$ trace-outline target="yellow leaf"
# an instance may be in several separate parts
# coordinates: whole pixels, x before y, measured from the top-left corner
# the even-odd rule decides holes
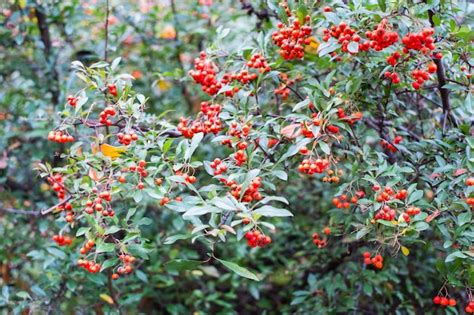
[[[160,37],[164,39],[175,39],[176,37],[176,32],[173,26],[169,25],[165,26],[160,34]]]
[[[89,170],[89,174],[88,174],[91,179],[97,182],[99,181],[99,178],[96,171],[94,169],[90,168]]]
[[[112,298],[113,297],[108,296],[110,295],[104,294],[100,294],[99,297],[106,302],[110,304],[114,304],[114,302]]]
[[[408,256],[410,254],[410,250],[406,247],[405,246],[401,246],[401,250],[403,254],[403,255]]]
[[[93,154],[97,154],[98,150],[99,152],[98,148],[99,149],[97,144],[95,143],[91,143],[91,150]]]
[[[315,54],[316,54],[320,43],[319,42],[315,37],[310,37],[310,44],[305,46],[305,49],[304,49],[306,53]]]
[[[123,147],[117,147],[107,144],[102,144],[100,147],[101,151],[104,155],[105,156],[109,157],[112,159],[114,159],[118,157],[123,153],[126,152],[126,147],[122,146]]]
[[[164,91],[162,92],[169,90],[171,88],[171,84],[165,80],[162,79],[158,81],[157,85],[160,91]]]
[[[400,223],[398,221],[394,220],[392,220],[391,223],[395,225],[398,225]]]

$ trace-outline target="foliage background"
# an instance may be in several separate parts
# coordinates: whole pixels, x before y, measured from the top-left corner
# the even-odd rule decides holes
[[[139,204],[139,211],[154,222],[143,228],[144,237],[149,239],[150,259],[142,262],[135,275],[113,285],[103,276],[90,276],[72,264],[77,257],[72,249],[59,249],[49,240],[58,228],[52,218],[39,215],[38,210],[54,204],[54,194],[34,170],[40,160],[60,165],[59,152],[65,149],[47,142],[46,138],[69,92],[78,85],[70,69],[71,60],[79,60],[88,65],[104,58],[106,1],[7,1],[1,3],[0,30],[0,191],[0,263],[1,283],[0,309],[18,313],[22,310],[62,313],[102,313],[133,312],[183,314],[281,313],[320,314],[419,314],[436,313],[431,300],[444,282],[436,265],[446,256],[441,250],[443,239],[435,228],[425,233],[430,241],[414,243],[410,248],[410,256],[387,256],[386,268],[377,272],[363,267],[359,252],[352,252],[343,241],[319,250],[310,242],[312,232],[344,219],[329,204],[338,188],[295,178],[278,186],[277,191],[289,199],[294,217],[290,220],[275,220],[277,231],[272,245],[262,250],[250,250],[244,243],[231,239],[217,250],[219,257],[227,257],[257,272],[264,281],[254,282],[231,273],[213,261],[194,270],[177,271],[164,265],[174,259],[203,259],[206,253],[202,244],[183,241],[168,245],[163,243],[167,236],[181,233],[188,228],[179,214],[156,206],[154,202]],[[136,77],[134,88],[149,98],[147,113],[165,114],[171,119],[196,113],[204,97],[187,74],[195,57],[222,33],[222,26],[231,30],[224,42],[229,52],[238,49],[251,33],[270,33],[277,21],[267,1],[216,1],[209,6],[193,1],[109,1],[108,46],[110,60],[121,55],[121,71],[132,73]],[[454,16],[461,20],[469,16],[468,4],[462,3],[447,15],[446,24]],[[438,112],[427,107],[422,113],[427,132],[433,132],[432,114]],[[313,57],[308,67],[322,72],[329,62]],[[453,85],[454,102],[464,103],[467,94]],[[427,144],[414,149],[436,156],[436,147],[431,153]],[[448,149],[445,156],[453,155],[450,162],[456,170],[457,155]],[[367,134],[368,144],[373,143],[377,133],[364,130]],[[202,159],[209,158],[211,147],[201,150]],[[422,187],[428,197],[434,192],[428,187]],[[468,116],[459,105],[458,117]],[[341,1],[326,4],[344,6]],[[364,4],[376,11],[376,4]],[[372,156],[374,162],[385,158]],[[111,295],[120,303],[111,303]],[[458,314],[457,310],[449,309],[448,313]],[[438,2],[427,2],[435,8]],[[351,158],[344,162],[350,168]],[[374,91],[373,99],[380,96]]]

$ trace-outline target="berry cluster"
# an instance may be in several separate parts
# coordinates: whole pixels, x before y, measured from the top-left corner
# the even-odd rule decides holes
[[[183,173],[183,172],[179,170],[174,173],[178,176],[182,176],[186,182],[192,184],[196,182],[197,180],[197,179],[194,175],[190,175],[186,173]]]
[[[63,246],[70,245],[72,243],[72,239],[70,237],[66,236],[58,235],[54,235],[52,238],[52,240],[58,244],[59,246]]]
[[[169,197],[163,197],[160,201],[160,206],[164,206],[165,205],[171,201]]]
[[[330,133],[334,133],[333,134],[339,133],[340,130],[339,127],[338,127],[334,125],[328,125],[325,130]]]
[[[59,143],[65,143],[72,142],[75,140],[74,137],[65,132],[61,131],[57,130],[59,131],[50,131],[48,134],[48,140],[51,141]]]
[[[421,212],[420,208],[416,207],[411,207],[407,208],[406,212],[402,213],[401,216],[406,223],[409,223],[411,220],[411,216],[414,216],[420,213]]]
[[[115,215],[115,211],[111,209],[110,203],[112,199],[111,193],[108,191],[102,191],[102,192],[98,194],[96,198],[92,201],[93,200],[87,200],[85,206],[86,204],[86,208],[83,210],[88,214],[93,214],[94,210],[99,213],[103,215],[104,217],[108,216],[112,217]],[[97,195],[97,188],[93,188],[93,193]],[[103,203],[105,201],[106,206],[104,209]]]
[[[78,98],[71,95],[70,94],[67,98],[67,101],[70,106],[75,107],[76,107],[78,99]]]
[[[326,172],[328,176],[324,176],[322,179],[323,182],[332,183],[339,183],[340,179],[340,177],[338,177],[343,175],[343,171],[342,170],[338,170],[336,173],[334,170],[330,169],[329,168]]]
[[[329,166],[329,161],[326,159],[305,159],[299,164],[298,168],[298,172],[305,173],[309,175],[312,175],[316,173],[323,173]]]
[[[351,125],[352,125],[356,122],[362,119],[362,115],[364,115],[360,112],[357,112],[353,113],[349,116],[347,116],[343,108],[338,108],[338,110],[337,114],[339,119],[343,121],[345,121]]]
[[[251,125],[247,123],[248,124],[242,124],[239,129],[239,127],[238,123],[234,121],[235,122],[231,122],[230,127],[227,133],[230,136],[235,137],[241,139],[247,137],[248,137],[249,133],[251,129]],[[223,145],[231,145],[231,143],[230,139],[227,139],[223,141],[222,142]]]
[[[58,208],[62,210],[66,210],[67,211],[65,217],[66,222],[70,223],[74,221],[74,214],[72,206],[70,203],[66,203],[64,206],[64,208],[62,209],[58,207]]]
[[[194,62],[194,70],[189,70],[189,75],[192,76],[196,83],[200,84],[204,92],[212,96],[216,94],[222,87],[222,83],[218,82],[216,76],[216,67],[214,63],[206,59],[207,56],[205,52],[201,51],[199,58],[196,58]]]
[[[312,131],[308,126],[306,122],[301,122],[301,131],[300,131],[303,136],[307,138],[313,138],[314,136],[313,132]],[[305,151],[303,147],[303,152]]]
[[[241,166],[243,164],[247,161],[247,156],[244,150],[239,150],[237,151],[236,151],[233,157],[237,166]]]
[[[383,149],[387,150],[393,153],[396,153],[398,151],[397,148],[386,140],[385,139],[381,139],[383,140],[380,140],[380,145],[381,145]]]
[[[384,74],[384,76],[388,79],[390,79],[393,84],[399,84],[401,81],[399,76],[398,73],[394,72],[386,71]]]
[[[293,79],[289,79],[287,74],[285,73],[280,73],[279,76],[280,80],[282,81],[279,86],[274,91],[275,95],[281,95],[282,99],[284,100],[288,98],[290,94],[291,90],[290,91],[289,86],[293,85],[296,81]]]
[[[364,260],[364,264],[367,265],[372,265],[377,269],[382,269],[383,267],[383,257],[379,254],[378,254],[371,258],[371,254],[368,252],[364,252],[363,254]]]
[[[474,313],[474,300],[471,300],[465,308],[465,312],[470,314],[473,313]]]
[[[401,189],[403,190],[398,191],[394,196],[395,199],[404,200],[405,200],[408,195],[408,191],[405,189]]]
[[[257,230],[252,230],[254,231],[248,231],[245,235],[246,240],[247,238],[247,243],[250,247],[254,248],[258,246],[259,247],[263,248],[264,247],[272,242],[272,239],[268,236],[264,235],[264,234]]]
[[[280,54],[285,60],[298,59],[302,59],[304,56],[304,46],[310,44],[311,41],[309,37],[312,31],[309,25],[303,25],[297,20],[295,20],[287,26],[282,23],[277,23],[278,30],[272,34],[272,39],[275,44],[280,47]],[[306,23],[310,23],[310,16],[305,16]]]
[[[128,170],[131,172],[137,172],[139,175],[139,181],[137,185],[137,188],[140,190],[144,189],[145,186],[142,180],[144,178],[148,176],[148,172],[146,170],[146,161],[142,160],[141,159],[138,163],[138,165],[132,165],[128,167]]]
[[[86,253],[90,251],[95,244],[94,240],[88,240],[83,247],[81,247],[79,252],[80,252],[81,255],[85,255]]]
[[[266,61],[265,57],[260,54],[255,54],[251,57],[250,61],[247,62],[247,66],[250,68],[258,69],[259,72],[262,73],[271,71],[271,69],[267,62]]]
[[[47,180],[52,186],[53,189],[57,194],[58,199],[60,200],[64,199],[66,191],[65,188],[63,181],[64,181],[62,176],[60,174],[56,174],[48,177]]]
[[[387,205],[384,205],[376,214],[374,217],[374,220],[381,220],[390,221],[394,220],[396,213],[396,211]]]
[[[127,146],[131,144],[132,141],[137,141],[138,139],[138,135],[133,131],[129,132],[131,133],[122,133],[122,132],[117,134],[118,142],[123,145]]]
[[[426,71],[420,69],[416,69],[412,71],[412,76],[415,81],[415,82],[412,83],[412,87],[415,89],[420,89],[423,84],[425,81],[430,79],[429,73]]]
[[[117,88],[115,84],[109,84],[107,85],[108,91],[109,93],[115,97],[117,97],[118,93],[117,95]]]
[[[77,263],[78,265],[79,266],[85,269],[90,273],[97,273],[100,271],[101,265],[96,263],[93,261],[89,261],[85,259],[79,259]]]
[[[395,52],[388,57],[387,57],[386,61],[389,65],[394,66],[396,65],[398,61],[401,57],[401,54],[397,51],[395,51]]]
[[[456,306],[457,303],[455,299],[446,297],[444,296],[438,296],[440,295],[433,297],[433,303],[437,305],[440,305],[444,307],[452,306]]]
[[[100,118],[99,122],[102,124],[107,126],[111,126],[113,123],[112,121],[108,119],[110,115],[111,116],[115,116],[116,112],[114,108],[110,106],[107,106],[100,114]]]
[[[389,201],[393,196],[393,198],[402,200],[406,198],[408,194],[408,193],[405,189],[401,190],[395,194],[395,193],[392,187],[388,186],[386,186],[382,192],[376,196],[376,201],[379,202],[385,202]],[[374,185],[372,189],[375,191],[378,191],[382,188],[378,185]]]
[[[111,277],[114,280],[119,279],[120,275],[127,274],[131,273],[133,270],[132,264],[137,260],[134,256],[121,254],[119,257],[123,264],[123,266],[121,266],[117,269],[117,273],[113,273]]]
[[[261,186],[261,177],[257,177],[251,181],[247,189],[244,193],[242,199],[243,202],[251,202],[254,200],[261,200],[263,197],[258,191]],[[242,184],[237,184],[236,180],[228,180],[225,182],[226,186],[230,187],[232,196],[239,200],[241,194]]]
[[[332,37],[336,39],[341,44],[341,48],[343,52],[347,52],[351,53],[348,48],[348,45],[352,42],[359,43],[358,48],[361,51],[368,51],[370,46],[369,42],[360,43],[362,37],[356,34],[355,30],[348,26],[345,22],[341,22],[338,26],[334,25],[329,29],[323,29],[323,41],[327,42]]]
[[[343,194],[339,196],[332,199],[332,203],[335,207],[340,209],[344,208],[346,209],[350,207],[350,203],[355,204],[357,204],[360,198],[364,198],[365,194],[361,189],[360,191],[357,191],[349,200],[347,195]]]
[[[243,84],[246,84],[257,79],[258,75],[255,73],[251,73],[250,74],[248,70],[242,70],[238,73],[233,73],[231,74],[227,73],[223,75],[221,82],[224,85],[229,83],[232,81],[238,81]],[[238,92],[239,88],[237,86],[237,89],[228,91],[228,92],[232,92],[231,93],[226,94],[226,96],[233,96],[234,92]]]
[[[267,138],[267,148],[272,148],[277,144],[279,143],[279,140],[275,138]],[[256,138],[258,139],[255,139],[255,142],[258,147],[260,144],[260,138]]]
[[[214,169],[214,176],[216,176],[222,174],[222,173],[227,171],[227,165],[223,163],[222,162],[219,158],[215,158],[213,162],[210,163],[210,167]]]
[[[399,37],[397,33],[389,30],[390,28],[386,19],[383,19],[377,26],[374,31],[367,31],[365,34],[368,39],[370,39],[370,47],[376,51],[380,51],[394,44],[398,41]]]
[[[467,71],[467,67],[465,66],[461,66],[460,69],[462,72],[466,72]],[[472,74],[468,72],[469,73],[465,73],[466,77],[469,79],[471,78]],[[442,53],[438,53],[436,54],[440,54]],[[442,58],[438,58],[436,59],[440,59]]]
[[[432,36],[434,33],[434,29],[430,28],[425,28],[422,32],[418,33],[410,33],[402,38],[402,42],[404,46],[403,51],[405,53],[409,53],[409,50],[413,50],[420,51],[424,54],[435,49],[434,40]]]
[[[312,242],[320,249],[326,247],[327,245],[327,239],[324,239],[320,238],[319,234],[315,232],[312,236],[313,240]],[[329,227],[325,227],[322,232],[326,235],[330,235],[331,234],[331,230]]]
[[[201,102],[201,110],[197,120],[191,121],[183,117],[180,118],[180,122],[177,126],[177,128],[182,134],[186,138],[191,138],[197,133],[201,132],[205,134],[210,133],[217,134],[222,128],[222,123],[219,117],[219,115],[222,109],[222,106],[218,104],[210,104],[207,102]]]

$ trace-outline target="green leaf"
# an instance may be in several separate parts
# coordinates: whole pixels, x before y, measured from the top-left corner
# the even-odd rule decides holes
[[[306,99],[298,103],[294,106],[292,111],[294,112],[299,110],[300,109],[305,108],[309,105],[310,101],[309,99]]]
[[[141,280],[146,283],[148,283],[148,278],[146,274],[140,270],[137,270],[136,273],[137,278]]]
[[[28,292],[24,291],[20,291],[16,293],[16,296],[23,299],[31,299],[31,297]]]
[[[293,216],[293,214],[289,211],[285,209],[277,208],[276,208],[272,206],[266,205],[262,207],[253,211],[252,210],[252,214],[259,214],[263,216],[272,217],[282,217]]]
[[[176,259],[168,262],[164,265],[165,269],[169,271],[181,272],[187,270],[193,270],[199,267],[202,263],[201,261],[193,260],[180,259]]]
[[[472,219],[472,213],[470,212],[466,212],[461,214],[457,217],[458,225],[461,226],[462,226],[467,223],[471,221]]]
[[[175,243],[178,240],[182,240],[190,238],[190,235],[184,234],[179,234],[177,235],[171,236],[165,239],[163,243],[167,245]]]
[[[359,52],[359,44],[356,42],[351,41],[348,45],[347,47],[349,52],[350,52],[354,54]]]
[[[66,254],[61,250],[57,248],[53,247],[48,247],[47,250],[49,253],[61,259],[65,259],[66,258]]]
[[[364,227],[358,231],[356,235],[356,239],[358,240],[360,239],[370,232],[370,229],[366,227]]]
[[[377,0],[378,5],[381,10],[381,11],[385,12],[387,8],[386,4],[386,0]]]
[[[82,227],[78,229],[76,233],[76,236],[80,236],[85,234],[92,228],[88,227]]]
[[[193,216],[198,216],[210,213],[218,213],[222,212],[222,209],[221,209],[208,205],[204,206],[197,206],[193,207],[188,210],[183,214],[183,218],[185,218]]]
[[[112,234],[117,232],[122,229],[121,228],[117,226],[111,226],[107,228],[106,229],[104,234],[109,235],[107,234]]]
[[[430,227],[428,223],[421,221],[415,223],[415,228],[417,231],[421,231],[429,229],[429,227]]]
[[[468,256],[464,254],[460,251],[456,251],[448,255],[445,260],[446,263],[454,261],[457,258],[461,258],[463,259],[468,257]]]
[[[327,143],[323,141],[319,141],[318,144],[319,146],[326,155],[330,155],[331,151],[330,148]]]
[[[145,225],[149,225],[153,223],[153,220],[147,217],[145,217],[141,218],[137,223],[137,226]]]
[[[274,170],[273,172],[272,170],[272,175],[273,175],[278,178],[284,181],[287,181],[288,178],[288,174],[285,172],[281,170]]]
[[[189,160],[196,149],[201,141],[203,139],[204,135],[203,133],[198,133],[193,136],[193,137],[190,145],[186,151],[185,154],[184,158],[185,160]]]
[[[423,191],[421,190],[415,190],[414,192],[410,193],[407,203],[410,204],[411,204],[419,200],[423,197]]]
[[[227,261],[216,258],[219,262],[220,262],[226,267],[235,273],[243,277],[256,281],[260,281],[256,275],[247,269],[236,264],[232,262]]]
[[[289,202],[286,198],[279,196],[266,196],[266,197],[259,201],[259,203],[265,204],[270,202],[273,201],[278,201],[284,203],[288,205],[289,203]]]
[[[319,57],[322,57],[334,51],[338,48],[339,48],[339,44],[337,42],[333,41],[329,41],[322,44],[318,47],[319,55]]]
[[[106,243],[102,242],[97,245],[96,251],[97,253],[108,252],[113,252],[115,249],[115,244],[113,243]]]

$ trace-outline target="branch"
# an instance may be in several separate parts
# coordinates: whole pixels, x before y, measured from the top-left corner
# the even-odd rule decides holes
[[[46,61],[46,64],[49,64],[51,55],[51,50],[52,46],[50,34],[49,25],[47,21],[47,17],[44,12],[42,7],[36,2],[35,10],[35,14],[37,21],[37,25],[40,32],[40,36],[44,47],[44,53]],[[55,68],[56,61],[51,64],[51,73],[53,81],[57,84],[49,84],[50,88],[49,89],[52,95],[52,100],[55,105],[59,103],[59,89],[57,85],[59,81],[59,77],[58,73]]]
[[[243,10],[246,10],[248,15],[254,15],[257,17],[258,21],[256,25],[256,29],[261,29],[262,23],[265,21],[270,21],[270,17],[278,17],[277,14],[265,8],[264,8],[260,10],[256,10],[252,4],[245,0],[240,0],[242,7]]]
[[[171,0],[171,6],[173,17],[173,22],[176,34],[175,37],[176,46],[175,53],[175,58],[178,63],[179,66],[184,75],[186,75],[186,73],[184,65],[181,59],[181,44],[179,38],[179,23],[177,17],[177,11],[176,7],[175,2],[174,0]],[[184,82],[180,81],[180,82],[182,93],[190,111],[192,112],[193,107],[193,103],[190,98],[190,95],[188,91]]]
[[[9,208],[0,208],[0,212],[6,212],[6,213],[22,215],[33,216],[35,217],[40,215],[40,212],[36,210],[24,210]]]
[[[47,209],[45,209],[41,210],[41,214],[44,215],[45,215],[51,212],[56,209],[56,208],[61,206],[68,202],[68,201],[72,199],[72,196],[69,196],[57,204]]]
[[[105,35],[104,54],[104,61],[106,61],[107,63],[108,55],[108,35],[109,17],[109,0],[106,0],[106,9],[105,28]]]
[[[438,80],[438,89],[440,93],[441,101],[442,101],[443,115],[441,121],[443,128],[443,135],[446,128],[447,121],[449,121],[453,126],[457,126],[457,122],[454,116],[453,116],[450,102],[449,93],[450,91],[443,86],[447,84],[447,79],[445,75],[444,67],[441,59],[433,58],[433,62],[436,64],[437,68],[436,72]],[[435,25],[434,20],[433,21],[434,14],[433,10],[429,9],[428,12],[429,22],[434,29]]]

